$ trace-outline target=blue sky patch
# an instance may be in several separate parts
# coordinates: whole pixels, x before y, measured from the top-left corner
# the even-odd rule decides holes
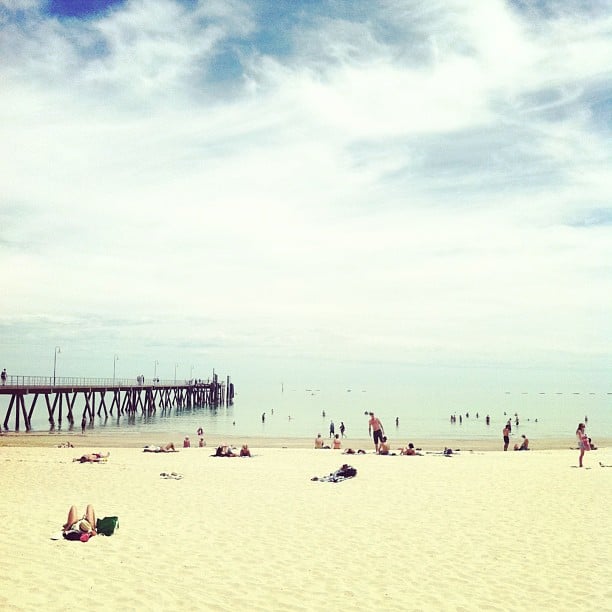
[[[47,13],[53,15],[60,17],[70,17],[83,18],[103,13],[110,8],[121,6],[125,0],[51,0],[48,5]]]

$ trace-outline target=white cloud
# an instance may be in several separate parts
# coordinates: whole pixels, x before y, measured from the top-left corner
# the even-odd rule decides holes
[[[589,211],[609,207],[610,133],[600,130],[588,93],[592,87],[609,92],[610,14],[578,20],[577,14],[526,18],[503,2],[383,3],[359,19],[319,16],[286,32],[292,38],[289,53],[273,55],[257,37],[257,13],[246,3],[132,2],[87,22],[54,20],[39,12],[24,21],[4,24],[0,76],[5,84],[0,103],[0,182],[0,251],[4,288],[0,318],[11,329],[37,329],[41,353],[64,337],[75,345],[97,343],[112,353],[112,342],[134,345],[134,360],[147,359],[149,343],[158,343],[175,356],[201,345],[231,361],[246,351],[254,358],[307,355],[315,361],[336,360],[476,364],[492,361],[509,367],[530,360],[562,367],[564,355],[577,355],[582,364],[609,362],[610,323],[603,315],[609,308],[611,277],[603,262],[611,261],[610,225],[579,224]],[[241,69],[229,84],[216,79],[214,59],[229,50]],[[33,349],[16,336],[7,344],[11,359],[29,369]]]

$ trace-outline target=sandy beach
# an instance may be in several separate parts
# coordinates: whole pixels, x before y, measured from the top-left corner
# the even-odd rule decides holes
[[[189,610],[307,610],[321,606],[360,610],[520,610],[612,609],[612,587],[609,579],[612,543],[609,510],[612,500],[612,467],[612,448],[606,445],[586,455],[584,469],[577,469],[578,453],[567,439],[557,448],[505,453],[469,444],[449,458],[437,453],[437,443],[423,444],[423,457],[375,456],[368,440],[351,441],[351,446],[367,449],[367,454],[348,456],[334,450],[313,450],[311,441],[251,439],[252,459],[211,457],[216,441],[210,440],[206,448],[190,448],[167,454],[142,453],[143,439],[122,440],[122,448],[98,436],[3,435],[0,440],[3,480],[0,516],[2,520],[0,606],[4,610],[106,610],[179,608]],[[50,539],[60,528],[72,503],[82,510],[92,502],[99,517],[117,515],[121,524],[113,537],[96,536],[86,543]],[[357,477],[338,483],[311,481],[311,477],[327,475],[346,461],[358,469]],[[112,455],[104,464],[78,464],[71,460],[84,452],[109,449]],[[182,474],[181,480],[160,478],[162,471]],[[58,448],[55,444],[70,438],[77,448]]]

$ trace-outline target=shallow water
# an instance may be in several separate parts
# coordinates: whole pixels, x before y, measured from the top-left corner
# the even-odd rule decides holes
[[[567,437],[573,441],[576,425],[588,415],[587,431],[593,439],[612,437],[612,395],[607,393],[506,393],[477,396],[473,394],[420,397],[411,396],[410,390],[397,389],[374,393],[366,389],[285,389],[276,388],[245,391],[238,395],[233,406],[215,409],[201,408],[161,411],[152,416],[96,418],[88,427],[100,432],[121,435],[151,432],[177,432],[177,438],[188,434],[193,438],[198,427],[202,427],[207,435],[233,435],[279,437],[314,437],[318,432],[327,438],[332,419],[338,434],[341,420],[346,425],[346,437],[364,438],[368,436],[368,411],[374,411],[384,424],[387,435],[393,440],[444,439],[500,439],[503,424],[512,417],[514,435],[525,433],[530,439]],[[34,411],[32,425],[34,431],[49,431],[46,408],[41,404]],[[75,406],[75,430],[80,431],[80,417],[84,406]],[[6,412],[6,395],[0,404],[3,416]],[[450,414],[457,415],[457,423],[450,423]],[[56,431],[68,429],[68,424],[64,421],[62,429],[56,426]],[[519,427],[515,426],[515,413],[519,418]],[[484,419],[490,414],[490,426]]]

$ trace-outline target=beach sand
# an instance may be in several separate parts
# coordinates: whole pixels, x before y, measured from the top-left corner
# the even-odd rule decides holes
[[[370,441],[352,445],[365,448],[369,454],[348,456],[332,450],[316,450],[290,440],[251,440],[252,459],[211,457],[213,445],[166,454],[142,453],[143,444],[168,441],[133,439],[128,447],[117,447],[94,436],[1,436],[0,461],[3,476],[0,516],[3,526],[0,544],[0,609],[5,610],[130,610],[176,608],[188,610],[310,610],[318,606],[359,610],[572,610],[582,606],[592,610],[612,610],[611,537],[612,468],[601,468],[599,462],[612,466],[612,448],[606,447],[585,455],[586,469],[577,469],[578,452],[569,448],[515,452],[468,450],[469,445],[450,458],[435,453],[412,457],[373,455]],[[120,527],[113,537],[96,536],[86,543],[50,539],[60,528],[72,503],[82,510],[92,502],[99,516],[118,515]],[[358,469],[357,477],[340,483],[310,481],[312,477],[329,474],[346,461]],[[106,464],[78,464],[71,461],[81,453],[111,448]],[[161,471],[182,473],[181,480],[159,478]],[[79,448],[58,448],[52,444],[69,439]]]

